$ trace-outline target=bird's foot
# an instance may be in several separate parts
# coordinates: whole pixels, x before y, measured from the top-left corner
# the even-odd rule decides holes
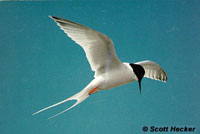
[[[92,94],[98,91],[96,90],[98,87],[91,89],[89,93],[90,96]]]

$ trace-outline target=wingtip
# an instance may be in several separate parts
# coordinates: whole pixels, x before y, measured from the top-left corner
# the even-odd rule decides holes
[[[50,18],[54,20],[58,20],[61,19],[61,18],[54,16],[49,15]]]
[[[62,20],[62,18],[54,16],[49,15],[50,18],[56,20]],[[64,19],[63,18],[63,20],[64,20]]]

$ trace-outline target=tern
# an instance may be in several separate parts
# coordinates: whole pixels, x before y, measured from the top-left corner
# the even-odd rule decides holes
[[[139,90],[141,94],[141,82],[143,77],[161,81],[166,82],[168,77],[165,71],[161,67],[161,66],[154,62],[148,60],[134,63],[124,63],[119,60],[116,54],[112,40],[107,36],[99,32],[87,27],[72,21],[63,18],[52,16],[48,16],[54,20],[61,29],[74,41],[83,48],[86,54],[87,59],[91,67],[91,70],[95,72],[93,80],[82,90],[76,94],[64,100],[53,105],[49,106],[32,114],[34,115],[53,107],[71,100],[76,100],[75,104],[63,111],[49,118],[53,118],[69,110],[79,104],[91,95],[95,93],[100,91],[109,89],[123,85],[134,81],[138,81],[139,85]]]

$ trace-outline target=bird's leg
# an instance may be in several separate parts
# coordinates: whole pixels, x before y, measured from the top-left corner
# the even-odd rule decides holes
[[[99,87],[94,87],[96,88],[91,89],[89,93],[90,96],[92,94],[98,91],[96,89]]]

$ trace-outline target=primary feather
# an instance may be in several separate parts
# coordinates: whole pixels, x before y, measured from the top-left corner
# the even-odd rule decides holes
[[[144,68],[145,72],[145,73],[144,77],[151,78],[149,79],[159,80],[165,82],[167,81],[168,77],[166,73],[162,68],[161,66],[154,62],[147,60],[148,61],[143,61],[135,63],[135,64],[139,64],[140,65]]]
[[[87,27],[77,23],[73,22],[69,20],[53,16],[50,16],[65,33],[73,40],[83,48],[86,54],[86,56],[90,64],[92,70],[95,71],[95,76],[97,75],[105,72],[107,67],[111,68],[121,63],[118,58],[115,51],[113,44],[111,39],[105,35],[97,31],[91,29]]]

